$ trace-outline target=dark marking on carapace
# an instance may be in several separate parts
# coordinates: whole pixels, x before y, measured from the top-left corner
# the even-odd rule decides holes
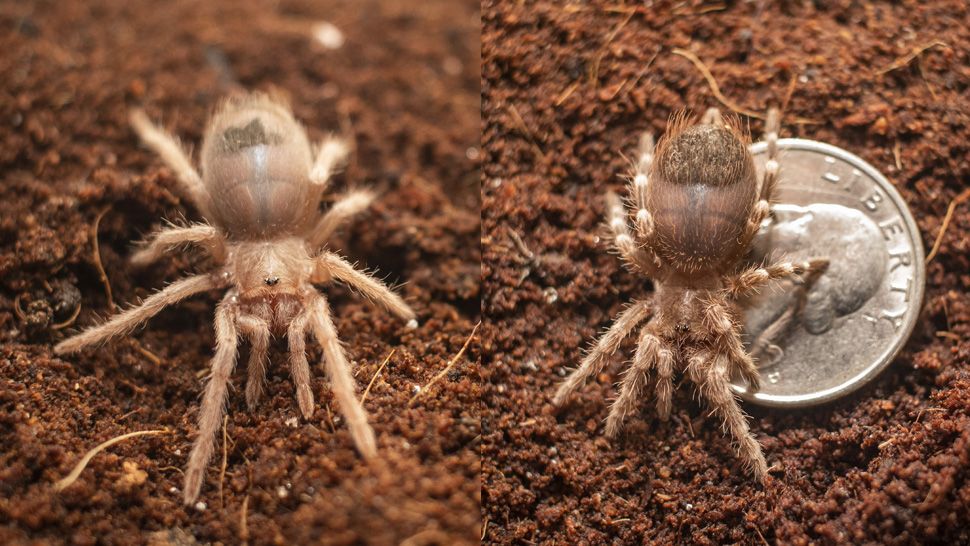
[[[228,153],[235,153],[247,148],[262,145],[276,145],[282,143],[283,139],[281,135],[267,131],[259,118],[255,118],[244,126],[229,127],[223,132],[221,142],[221,151]]]

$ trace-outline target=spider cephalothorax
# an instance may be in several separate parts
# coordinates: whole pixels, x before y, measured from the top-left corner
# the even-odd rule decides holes
[[[374,197],[367,191],[354,191],[339,199],[322,217],[317,206],[329,177],[347,155],[347,145],[336,137],[324,141],[314,152],[305,133],[284,104],[265,95],[255,94],[228,100],[208,124],[202,148],[201,177],[175,140],[151,123],[142,111],[133,111],[131,123],[144,142],[174,170],[183,190],[208,223],[163,230],[131,258],[134,265],[148,265],[173,247],[192,243],[207,250],[216,265],[214,271],[179,280],[132,308],[99,325],[56,345],[58,354],[70,353],[131,331],[169,305],[204,291],[229,288],[215,315],[216,353],[211,362],[211,374],[199,414],[199,431],[185,474],[184,501],[191,504],[199,494],[206,466],[212,454],[214,436],[221,421],[229,378],[234,367],[239,337],[249,338],[251,349],[245,395],[251,409],[263,393],[270,336],[286,336],[289,346],[289,362],[300,412],[309,419],[314,405],[304,338],[310,331],[321,345],[332,388],[358,450],[367,458],[376,456],[376,440],[357,397],[348,361],[337,337],[327,301],[313,285],[342,281],[416,327],[415,314],[406,303],[379,281],[358,270],[342,258],[322,247],[341,224],[367,207]]]
[[[769,211],[769,201],[778,178],[777,141],[779,114],[774,109],[769,112],[766,138],[770,155],[760,184],[747,145],[747,139],[737,123],[725,123],[717,109],[710,109],[699,124],[693,126],[685,115],[677,117],[655,151],[651,135],[644,135],[630,182],[631,208],[629,212],[614,193],[607,194],[609,221],[618,251],[634,269],[654,279],[655,292],[652,301],[637,301],[618,316],[615,323],[557,391],[553,403],[560,405],[587,380],[602,371],[625,337],[638,325],[653,316],[641,330],[634,358],[621,382],[620,391],[607,419],[606,434],[616,436],[625,418],[636,409],[651,372],[655,379],[657,411],[662,420],[670,417],[674,374],[685,373],[723,420],[738,446],[739,454],[760,482],[768,471],[760,446],[752,436],[730,387],[730,377],[736,373],[755,391],[761,385],[758,369],[740,341],[740,314],[736,301],[774,279],[800,275],[815,276],[828,265],[824,259],[803,264],[781,263],[742,270],[738,264]]]

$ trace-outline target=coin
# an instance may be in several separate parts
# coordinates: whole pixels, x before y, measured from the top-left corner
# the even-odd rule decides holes
[[[783,259],[798,262],[813,258],[828,258],[830,268],[808,285],[786,282],[776,288],[767,290],[743,304],[745,338],[750,347],[755,338],[776,337],[757,358],[762,377],[761,390],[750,393],[738,379],[732,387],[746,400],[762,405],[778,407],[802,407],[820,404],[845,396],[873,379],[891,362],[911,334],[922,304],[925,280],[924,254],[920,235],[908,207],[887,179],[864,160],[838,147],[804,139],[782,139],[778,141],[781,178],[775,192],[771,218],[765,222],[753,245],[752,258],[757,262]],[[760,142],[751,146],[760,177],[766,160],[766,143]],[[779,334],[764,334],[783,317],[788,310],[791,319]]]

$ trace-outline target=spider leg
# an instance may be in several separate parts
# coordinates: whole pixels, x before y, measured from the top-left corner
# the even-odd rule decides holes
[[[167,306],[175,304],[190,296],[225,285],[213,275],[204,274],[185,278],[171,284],[162,290],[148,297],[138,306],[118,314],[106,322],[58,343],[54,349],[55,353],[60,354],[74,353],[85,347],[102,342],[130,331],[154,316]]]
[[[656,363],[657,377],[656,391],[657,399],[656,407],[660,420],[665,421],[669,420],[672,404],[671,400],[673,388],[674,357],[672,351],[665,348],[660,349]]]
[[[654,220],[647,207],[647,197],[649,182],[649,173],[653,162],[655,145],[653,135],[646,131],[641,137],[638,153],[638,158],[632,180],[629,185],[632,198],[632,204],[636,209],[634,216],[638,242],[642,245],[649,241],[654,231]]]
[[[613,233],[615,246],[626,261],[641,271],[652,277],[657,278],[659,271],[659,261],[654,253],[647,249],[640,247],[631,234],[627,222],[627,211],[619,197],[614,192],[609,192],[606,196],[608,222]]]
[[[156,233],[148,244],[139,250],[130,258],[130,262],[137,267],[144,267],[157,260],[174,247],[184,244],[195,244],[203,246],[219,263],[224,263],[226,256],[225,240],[219,230],[212,226],[201,224],[184,227],[178,227],[166,229]]]
[[[734,366],[743,379],[747,382],[749,390],[753,392],[760,390],[761,384],[761,377],[758,368],[753,359],[744,348],[740,338],[736,332],[732,332],[721,338],[730,364]]]
[[[210,195],[204,185],[198,173],[192,165],[186,153],[175,138],[151,122],[143,110],[135,109],[130,112],[129,119],[131,125],[145,145],[152,150],[174,171],[179,182],[183,193],[187,196],[205,217],[210,218]]]
[[[648,302],[636,302],[619,314],[614,323],[582,361],[581,365],[575,370],[570,375],[559,387],[553,399],[553,404],[560,407],[565,401],[567,397],[588,381],[592,377],[601,372],[608,362],[609,358],[616,352],[622,342],[638,324],[649,317],[652,307]]]
[[[358,190],[350,192],[339,199],[333,205],[316,224],[307,238],[311,247],[318,248],[325,244],[339,227],[350,219],[368,208],[376,196],[372,192],[365,190]]]
[[[238,320],[239,327],[243,334],[249,338],[251,347],[249,361],[247,367],[248,374],[245,392],[246,403],[250,410],[255,409],[264,391],[268,358],[268,351],[271,335],[268,323],[264,320],[253,315],[241,315]]]
[[[366,412],[355,395],[355,386],[348,361],[337,336],[325,297],[319,296],[314,299],[312,313],[310,320],[312,331],[323,349],[325,366],[330,377],[332,388],[340,410],[347,421],[351,435],[358,450],[366,460],[377,456],[376,440],[373,430],[368,423]]]
[[[712,355],[706,351],[697,354],[689,360],[688,375],[697,386],[701,394],[710,404],[714,413],[720,413],[725,428],[731,435],[736,443],[739,456],[757,480],[763,483],[767,473],[767,465],[760,445],[750,432],[746,418],[739,406],[731,390],[728,375],[728,361],[724,355]]]
[[[803,275],[797,277],[795,291],[796,295],[794,303],[788,306],[784,313],[762,331],[751,345],[750,353],[754,359],[760,359],[762,353],[780,350],[775,342],[779,340],[789,328],[795,317],[805,306],[809,291],[816,281],[826,269],[829,263],[827,259],[817,259],[808,262]]]
[[[725,302],[716,300],[707,302],[703,317],[705,325],[713,334],[718,349],[718,353],[726,356],[730,365],[737,369],[742,378],[748,383],[748,388],[753,391],[759,390],[761,384],[760,373],[752,358],[745,350],[741,341],[738,328]]]
[[[804,276],[807,283],[811,283],[827,270],[829,263],[828,258],[814,258],[801,263],[781,262],[763,266],[750,268],[726,279],[724,292],[729,298],[734,299],[753,294],[767,283],[793,276]]]
[[[409,327],[417,327],[416,315],[403,299],[378,280],[365,273],[357,270],[347,261],[335,254],[328,252],[323,252],[316,258],[315,269],[312,279],[314,283],[326,282],[333,279],[343,282],[360,293],[367,298],[380,305],[407,322]]]
[[[320,143],[317,150],[317,154],[309,176],[312,183],[319,185],[326,185],[329,179],[343,163],[346,159],[350,151],[350,147],[344,139],[335,136],[331,136]]]
[[[312,310],[304,310],[297,315],[289,325],[287,333],[291,373],[296,391],[296,396],[301,413],[307,421],[312,417],[314,405],[314,398],[310,384],[311,375],[306,353],[306,343],[307,327]]]
[[[701,119],[700,124],[707,125],[718,125],[725,126],[722,115],[719,109],[715,107],[712,107],[707,109]]]
[[[767,143],[768,156],[765,165],[764,173],[760,186],[759,198],[750,216],[743,236],[745,241],[750,241],[759,230],[762,222],[768,215],[770,211],[770,202],[777,184],[780,167],[778,160],[778,149],[777,144],[780,127],[780,112],[777,108],[773,107],[768,110],[766,121],[766,130],[764,139]]]
[[[749,353],[754,360],[761,361],[765,353],[779,352],[780,348],[774,343],[787,331],[800,307],[792,305],[788,307],[781,316],[765,328],[751,344]]]
[[[210,375],[199,413],[198,434],[190,454],[184,481],[184,504],[192,504],[199,495],[206,467],[212,455],[215,434],[220,425],[223,415],[228,382],[236,362],[238,335],[236,323],[238,316],[237,307],[229,302],[228,295],[217,308],[215,318],[216,352],[212,359]]]
[[[606,422],[606,435],[612,438],[617,436],[626,417],[635,411],[641,398],[641,392],[651,368],[664,366],[664,370],[658,381],[658,411],[664,419],[669,418],[670,408],[670,395],[672,388],[671,382],[673,365],[673,355],[652,332],[649,325],[643,329],[633,361],[621,380],[621,390],[611,409]]]

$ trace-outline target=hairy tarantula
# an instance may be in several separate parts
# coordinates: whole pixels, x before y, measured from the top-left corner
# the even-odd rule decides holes
[[[780,118],[777,108],[769,110],[766,126],[768,157],[763,178],[758,181],[752,157],[747,148],[748,138],[736,122],[726,124],[717,108],[710,108],[696,126],[686,115],[676,117],[655,151],[652,135],[644,133],[629,185],[630,213],[615,194],[607,195],[609,222],[617,249],[628,264],[654,280],[653,301],[637,301],[623,311],[575,371],[563,383],[553,397],[557,407],[590,378],[601,372],[622,342],[637,325],[654,316],[641,330],[635,355],[620,383],[620,390],[606,421],[606,435],[616,437],[625,418],[636,409],[650,372],[655,372],[656,409],[663,421],[670,417],[674,373],[681,372],[691,379],[734,438],[739,455],[760,483],[768,473],[765,459],[732,392],[729,381],[736,372],[752,391],[760,388],[759,370],[741,342],[738,300],[773,280],[794,276],[812,277],[825,269],[828,261],[819,259],[799,264],[783,262],[740,270],[739,263],[769,212],[769,202],[778,179],[777,142]],[[634,230],[630,230],[627,214],[632,214]]]
[[[183,191],[209,223],[164,229],[130,259],[136,265],[148,265],[176,246],[191,244],[204,248],[218,266],[214,271],[178,280],[137,306],[56,345],[57,354],[74,353],[80,349],[124,334],[153,317],[165,307],[202,292],[229,287],[215,313],[216,349],[199,415],[199,429],[184,478],[184,502],[189,505],[197,499],[223,413],[228,382],[236,361],[239,336],[246,336],[252,344],[245,395],[248,406],[254,408],[264,390],[267,354],[271,336],[287,336],[289,348],[289,362],[299,408],[304,417],[310,419],[314,405],[304,338],[310,330],[323,348],[324,360],[334,394],[358,450],[366,458],[376,457],[376,441],[364,410],[357,399],[350,366],[339,341],[326,299],[313,285],[341,281],[416,327],[415,312],[388,287],[322,247],[338,226],[370,205],[372,193],[354,190],[341,198],[321,217],[318,205],[329,178],[350,151],[342,140],[332,137],[321,143],[314,153],[306,134],[286,105],[260,93],[227,100],[209,122],[203,141],[200,176],[176,140],[150,122],[142,111],[133,111],[130,122],[142,140],[174,170]]]

